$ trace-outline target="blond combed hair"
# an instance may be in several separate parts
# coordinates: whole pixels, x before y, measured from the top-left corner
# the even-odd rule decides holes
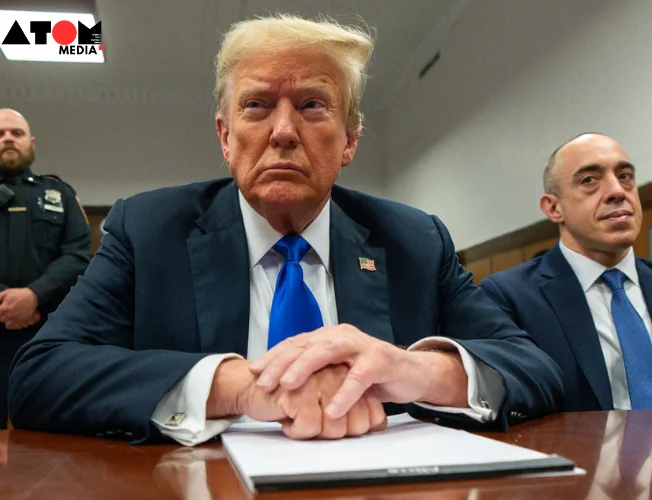
[[[226,117],[230,79],[235,65],[250,54],[271,53],[293,47],[322,47],[325,53],[332,55],[344,73],[345,108],[347,128],[350,132],[361,132],[363,118],[360,108],[360,101],[367,78],[367,70],[374,47],[374,37],[358,26],[344,26],[329,18],[322,17],[317,20],[310,20],[287,14],[277,14],[269,17],[251,19],[235,23],[224,36],[220,50],[216,58],[215,67],[216,78],[214,91],[217,104],[217,115]]]

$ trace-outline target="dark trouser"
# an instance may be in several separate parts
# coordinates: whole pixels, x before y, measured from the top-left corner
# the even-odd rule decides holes
[[[0,429],[6,429],[8,420],[8,404],[7,400],[8,392],[8,382],[11,363],[17,351],[36,334],[40,326],[38,325],[22,330],[8,330],[0,323]]]

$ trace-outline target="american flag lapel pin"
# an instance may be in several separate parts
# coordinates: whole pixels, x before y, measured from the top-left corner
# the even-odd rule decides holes
[[[366,270],[371,272],[375,272],[376,268],[374,260],[363,257],[359,257],[360,269],[362,270]]]

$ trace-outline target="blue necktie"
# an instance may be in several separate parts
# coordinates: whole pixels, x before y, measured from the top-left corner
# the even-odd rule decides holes
[[[313,294],[303,280],[303,271],[299,263],[311,247],[300,235],[292,234],[284,237],[272,247],[286,259],[278,274],[271,310],[268,337],[268,349],[270,349],[281,341],[298,334],[312,331],[323,326],[322,316],[317,302]]]
[[[632,409],[652,408],[652,342],[643,320],[627,297],[623,285],[626,275],[616,268],[603,272],[602,278],[612,291],[611,311],[620,342],[626,373]]]

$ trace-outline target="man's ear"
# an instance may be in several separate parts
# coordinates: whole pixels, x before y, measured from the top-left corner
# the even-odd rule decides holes
[[[552,194],[544,194],[540,200],[540,209],[548,219],[557,224],[561,224],[564,223],[563,211],[560,204],[557,196]]]
[[[342,161],[341,166],[345,167],[351,163],[356,152],[360,133],[358,132],[347,133],[347,143],[344,151],[342,157]]]
[[[221,147],[225,161],[228,165],[229,161],[229,145],[228,141],[229,135],[229,128],[226,121],[222,116],[218,115],[216,118],[216,127],[218,138],[220,139]]]

